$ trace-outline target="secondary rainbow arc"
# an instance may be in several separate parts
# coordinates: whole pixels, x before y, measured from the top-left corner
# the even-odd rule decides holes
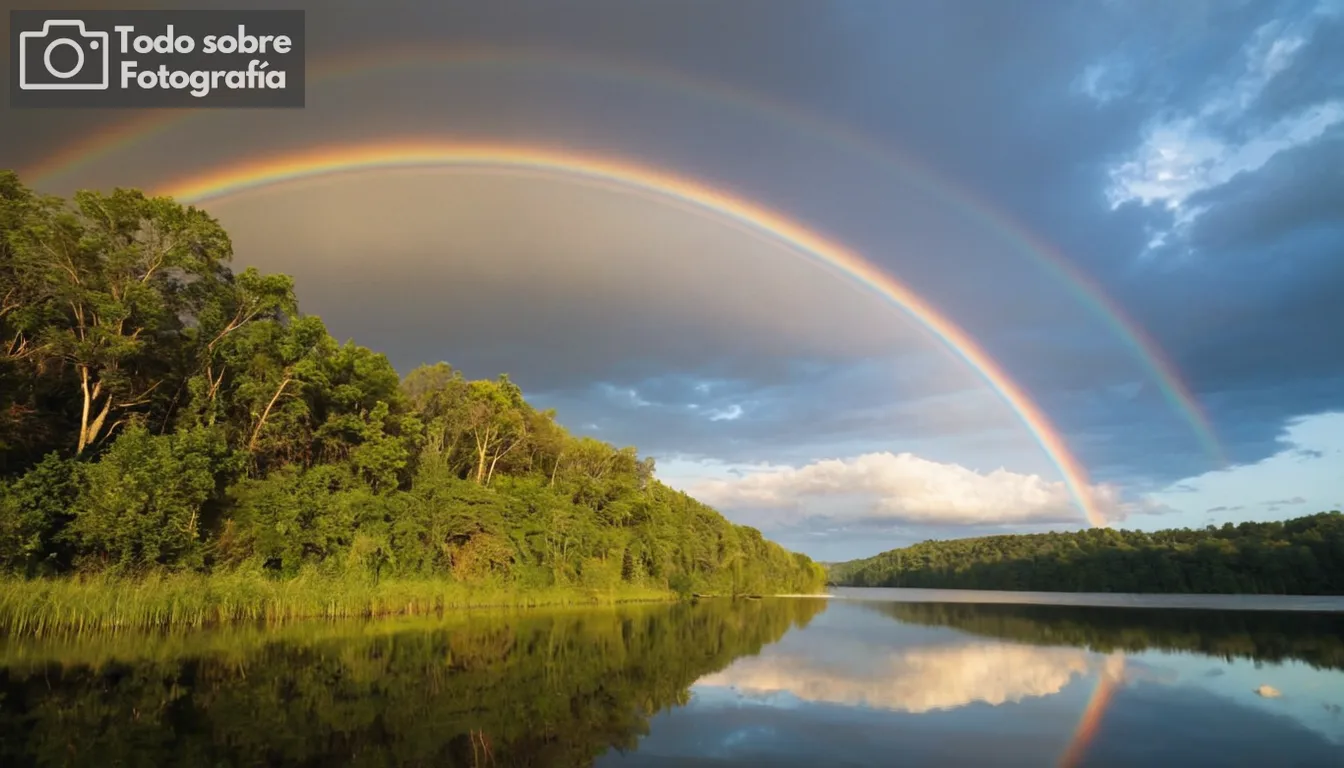
[[[1062,436],[1035,402],[966,332],[906,286],[852,250],[779,213],[738,197],[662,170],[619,160],[578,154],[556,148],[494,144],[439,143],[418,141],[334,146],[246,161],[161,186],[157,191],[187,202],[198,203],[284,182],[326,175],[381,169],[468,166],[510,167],[584,177],[621,185],[697,207],[756,230],[822,262],[899,307],[972,368],[1012,408],[1062,474],[1065,485],[1091,525],[1105,526],[1105,519],[1096,505],[1086,470],[1070,452]]]

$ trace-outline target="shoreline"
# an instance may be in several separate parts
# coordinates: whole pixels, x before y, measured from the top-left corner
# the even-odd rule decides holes
[[[469,610],[580,607],[643,603],[673,603],[694,599],[666,589],[625,584],[608,587],[575,585],[532,588],[504,581],[475,583],[430,579],[386,579],[375,584],[359,578],[305,574],[282,580],[249,573],[155,575],[137,579],[100,576],[76,578],[0,579],[0,634],[10,637],[42,637],[177,628],[205,628],[247,623],[280,624],[293,621],[414,617]]]
[[[1196,610],[1324,612],[1344,612],[1344,595],[1287,595],[1208,593],[1102,593],[879,587],[833,587],[826,597],[832,599],[878,602],[1001,604],[1075,607]],[[864,591],[878,594],[843,594],[840,590]]]
[[[681,599],[676,593],[660,589],[626,586],[605,589],[577,586],[530,589],[505,583],[468,584],[434,579],[395,579],[374,584],[353,579],[305,575],[281,581],[247,574],[182,574],[130,579],[115,578],[0,580],[0,634],[31,637],[171,628],[203,628],[242,623],[276,624],[313,619],[350,619],[429,615],[458,610],[614,605],[620,603],[670,603]]]

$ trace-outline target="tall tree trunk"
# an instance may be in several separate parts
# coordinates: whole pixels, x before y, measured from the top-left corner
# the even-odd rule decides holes
[[[557,453],[557,455],[550,478],[549,485],[553,487],[558,469],[559,466],[563,457],[563,452]]]
[[[78,439],[76,455],[78,455],[93,442],[106,419],[112,404],[111,394],[109,392],[100,412],[90,422],[90,415],[92,408],[101,394],[102,386],[101,382],[95,382],[91,390],[89,383],[89,368],[81,365],[80,369],[83,398],[80,431]]]
[[[80,371],[83,402],[80,426],[80,432],[77,441],[77,450],[76,455],[82,452],[87,443],[87,436],[89,416],[91,405],[91,395],[89,387],[87,368],[81,366]]]
[[[256,444],[259,438],[262,429],[274,405],[292,379],[292,377],[286,377],[281,383],[277,390],[266,406],[258,421],[251,435],[247,449],[249,453],[254,452]]]
[[[495,455],[491,460],[485,483],[488,486],[492,478],[495,467],[497,463],[501,458],[512,450],[519,443],[516,441],[500,452]]]
[[[486,458],[487,452],[484,447],[478,447],[477,451],[478,455],[478,461],[476,475],[475,479],[478,484],[483,484],[486,467]]]
[[[483,485],[485,481],[486,467],[486,459],[495,435],[495,431],[488,427],[481,431],[476,431],[476,447],[478,458],[476,476],[476,482]]]
[[[100,433],[112,406],[112,398],[110,393],[108,393],[102,409],[89,426],[87,432],[87,436],[80,447],[80,452],[95,440]]]

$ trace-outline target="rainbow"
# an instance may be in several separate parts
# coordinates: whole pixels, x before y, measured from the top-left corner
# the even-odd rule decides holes
[[[878,144],[839,125],[743,91],[664,70],[654,70],[571,52],[543,52],[493,47],[464,47],[447,50],[434,48],[375,50],[327,59],[310,68],[310,83],[432,65],[467,67],[535,67],[540,71],[562,71],[579,76],[624,82],[638,86],[655,85],[800,128],[837,146],[860,154],[866,161],[914,184],[1011,245],[1068,290],[1072,297],[1111,332],[1145,371],[1171,409],[1189,426],[1200,446],[1219,468],[1228,463],[1207,415],[1159,345],[1095,282],[1057,249],[970,191],[954,184],[917,159]],[[71,146],[23,173],[37,185],[66,176],[94,161],[157,134],[196,115],[210,114],[210,110],[171,111],[149,112]]]
[[[1074,458],[1057,429],[1035,403],[967,333],[904,285],[844,246],[830,240],[790,218],[724,192],[654,168],[557,149],[529,146],[406,141],[387,143],[333,146],[235,164],[166,185],[156,191],[195,204],[293,180],[379,169],[442,167],[505,169],[554,174],[650,194],[716,215],[807,255],[874,292],[906,312],[974,370],[1011,406],[1062,474],[1067,488],[1092,525],[1103,526],[1107,523],[1095,504],[1085,468]]]
[[[1098,672],[1098,680],[1071,739],[1064,752],[1059,763],[1059,768],[1075,768],[1086,753],[1098,730],[1107,708],[1124,676],[1125,660],[1124,654],[1118,652],[1107,657],[1104,668]]]

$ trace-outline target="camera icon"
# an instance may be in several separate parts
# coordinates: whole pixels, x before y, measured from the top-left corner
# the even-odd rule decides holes
[[[23,90],[107,90],[109,86],[109,36],[107,32],[88,31],[81,20],[46,20],[41,31],[26,31],[19,34],[19,88]],[[71,67],[68,62],[71,49],[74,54],[74,63]]]

